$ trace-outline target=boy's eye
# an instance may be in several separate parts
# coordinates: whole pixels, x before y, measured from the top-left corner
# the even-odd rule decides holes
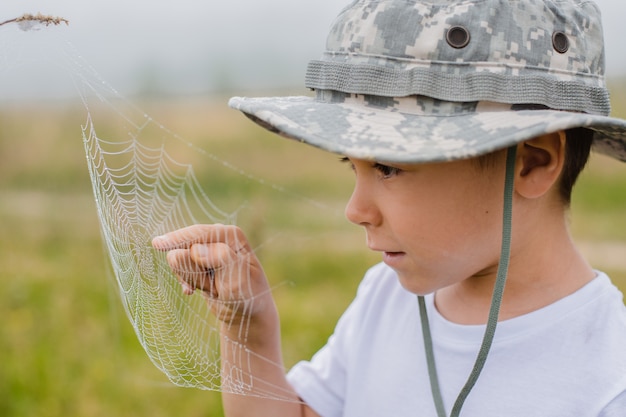
[[[399,174],[402,170],[399,168],[386,165],[377,162],[372,164],[372,168],[373,168],[380,173],[383,179],[391,178]],[[344,157],[339,160],[343,163],[348,163],[351,169],[355,172],[355,166],[349,158]]]
[[[383,178],[389,178],[398,175],[398,174],[401,170],[398,168],[378,163],[374,163],[374,168],[380,172],[382,174]]]

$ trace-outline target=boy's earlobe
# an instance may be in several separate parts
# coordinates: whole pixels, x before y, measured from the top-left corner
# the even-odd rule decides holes
[[[538,198],[545,194],[557,183],[564,165],[565,155],[565,144],[566,136],[564,131],[559,131],[551,134],[547,134],[521,143],[518,148],[518,176],[516,180],[516,189],[519,194],[527,198]]]

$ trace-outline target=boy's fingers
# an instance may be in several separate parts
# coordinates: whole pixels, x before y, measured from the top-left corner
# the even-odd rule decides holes
[[[200,243],[224,243],[238,251],[242,245],[246,245],[245,241],[242,243],[243,236],[236,227],[219,224],[211,225],[195,225],[179,229],[175,231],[156,237],[152,240],[152,244],[155,249],[162,251],[167,251],[175,249],[189,249],[192,245]]]
[[[202,243],[206,242],[208,237],[211,233],[209,225],[194,225],[188,227],[182,228],[172,232],[156,237],[152,240],[152,244],[155,249],[163,251],[167,251],[177,249],[187,249],[195,243]]]
[[[211,225],[196,225],[177,230],[173,232],[154,238],[152,244],[156,250],[167,252],[167,262],[179,280],[185,294],[192,294],[197,288],[213,298],[219,298],[219,292],[220,286],[226,288],[230,294],[239,294],[241,290],[237,281],[224,281],[224,277],[237,276],[242,272],[251,276],[263,277],[263,271],[255,257],[243,232],[237,226]]]
[[[212,243],[210,244],[193,244],[189,250],[190,258],[198,265],[206,269],[211,269],[218,270],[231,262],[233,251],[228,245],[221,243]]]
[[[176,275],[183,288],[184,294],[191,294],[195,289],[206,290],[212,290],[210,282],[214,275],[213,268],[198,263],[192,258],[190,250],[180,249],[176,249],[170,251],[167,255],[167,260],[170,266]]]
[[[205,272],[205,268],[192,260],[188,250],[179,249],[168,251],[167,258],[168,263],[173,271],[180,277],[195,277]]]

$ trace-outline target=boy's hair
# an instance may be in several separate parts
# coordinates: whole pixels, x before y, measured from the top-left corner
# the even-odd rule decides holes
[[[566,207],[570,205],[571,201],[571,195],[573,187],[579,175],[584,168],[589,158],[590,152],[592,145],[594,135],[592,130],[581,128],[574,128],[566,131],[566,139],[565,162],[559,181],[559,191],[562,201]]]
[[[559,179],[559,196],[565,207],[569,207],[571,202],[571,196],[573,187],[577,179],[588,161],[593,141],[593,131],[585,128],[574,128],[566,130],[565,159],[563,169]],[[505,150],[500,150],[479,156],[476,160],[477,165],[479,169],[483,169],[494,166],[499,157],[505,154]]]

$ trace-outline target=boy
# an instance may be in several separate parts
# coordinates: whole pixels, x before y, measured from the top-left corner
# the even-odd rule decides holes
[[[230,369],[223,369],[224,407],[228,416],[536,416],[626,416],[626,312],[622,295],[603,272],[595,271],[578,252],[570,237],[566,217],[571,189],[588,156],[592,142],[596,150],[626,161],[626,122],[609,117],[608,94],[604,86],[602,32],[598,8],[587,0],[467,0],[463,1],[357,0],[343,10],[332,27],[323,58],[308,65],[307,86],[315,90],[316,98],[291,97],[255,99],[233,98],[230,104],[263,126],[284,135],[344,156],[356,174],[355,189],[345,211],[348,219],[366,230],[368,248],[381,252],[383,262],[370,270],[361,283],[356,298],[340,320],[331,339],[310,361],[297,364],[285,377],[281,365],[279,320],[265,276],[242,231],[229,225],[196,225],[154,239],[153,246],[165,252],[186,293],[201,289],[214,313],[225,321],[221,329],[223,364],[238,364],[251,372],[255,385],[246,396],[229,394]],[[245,364],[228,346],[241,342],[253,353]],[[288,401],[269,400],[271,395]]]

